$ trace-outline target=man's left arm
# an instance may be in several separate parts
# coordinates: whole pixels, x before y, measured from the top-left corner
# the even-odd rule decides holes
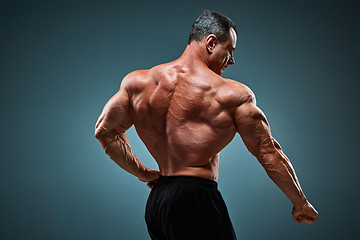
[[[150,182],[157,179],[159,175],[158,171],[146,168],[132,151],[128,140],[124,132],[131,127],[133,123],[129,109],[129,95],[122,83],[119,91],[107,102],[95,126],[95,136],[99,141],[105,152],[116,164],[128,172],[139,178],[139,180],[146,182]]]

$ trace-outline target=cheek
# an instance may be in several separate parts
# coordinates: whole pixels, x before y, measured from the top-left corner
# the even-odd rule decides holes
[[[216,56],[219,62],[221,62],[221,63],[226,61],[227,57],[227,54],[223,52],[218,52],[217,56]]]
[[[225,63],[227,63],[229,59],[229,54],[225,53],[222,58],[222,62]]]

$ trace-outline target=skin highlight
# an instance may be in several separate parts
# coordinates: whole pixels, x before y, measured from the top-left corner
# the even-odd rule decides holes
[[[231,27],[229,34],[229,39],[221,44],[213,33],[209,35],[201,41],[193,41],[188,45],[180,58],[169,63],[159,65],[147,70],[138,70],[127,75],[122,81],[120,89],[106,104],[95,126],[95,136],[111,159],[126,171],[137,177],[141,181],[146,182],[150,188],[154,186],[160,174],[164,176],[194,176],[218,181],[219,155],[220,151],[239,133],[247,148],[258,160],[270,178],[286,195],[293,204],[293,219],[298,222],[314,223],[318,213],[307,200],[301,188],[292,165],[282,150],[280,145],[271,135],[269,124],[263,112],[257,107],[254,93],[245,85],[233,80],[220,77],[224,70],[235,63],[233,53],[236,47],[237,35]],[[124,132],[134,124],[137,133],[159,166],[159,171],[145,167],[132,151]]]

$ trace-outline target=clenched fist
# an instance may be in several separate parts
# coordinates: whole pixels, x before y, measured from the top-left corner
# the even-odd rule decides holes
[[[294,206],[292,211],[293,219],[298,222],[300,223],[304,222],[308,224],[313,224],[315,221],[318,215],[318,213],[312,205],[307,201],[303,205],[296,207]]]

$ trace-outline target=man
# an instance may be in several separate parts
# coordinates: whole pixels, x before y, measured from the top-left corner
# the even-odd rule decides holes
[[[301,188],[291,164],[283,152],[278,142],[272,137],[268,123],[262,111],[257,107],[253,92],[243,84],[220,76],[228,66],[234,64],[233,52],[236,46],[237,30],[233,22],[228,18],[218,13],[206,10],[199,17],[192,26],[187,47],[180,58],[172,62],[156,66],[148,70],[141,70],[130,73],[123,79],[120,89],[106,104],[96,124],[95,135],[108,155],[122,168],[145,182],[152,189],[147,203],[145,217],[151,239],[236,239],[226,206],[217,188],[219,153],[233,138],[235,134],[239,133],[247,148],[260,162],[269,176],[287,196],[293,204],[293,219],[299,222],[314,223],[318,213],[307,200]],[[159,166],[159,171],[146,168],[132,152],[125,131],[134,124],[139,136]]]

